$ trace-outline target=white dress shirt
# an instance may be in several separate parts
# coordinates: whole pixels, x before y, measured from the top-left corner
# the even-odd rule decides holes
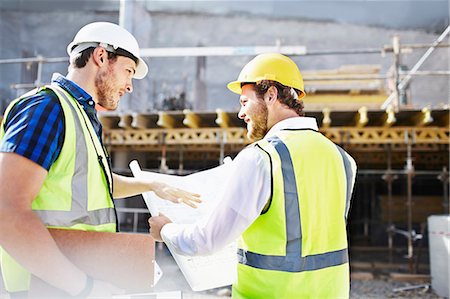
[[[269,158],[266,154],[254,147],[247,147],[239,153],[233,161],[230,179],[225,183],[227,192],[222,194],[218,204],[210,216],[194,224],[186,225],[170,223],[165,225],[161,231],[163,241],[172,245],[178,253],[186,255],[205,255],[219,250],[237,239],[259,216],[269,198],[271,191],[271,172]],[[318,130],[317,121],[312,117],[293,117],[279,122],[272,127],[264,138],[268,138],[283,129],[307,129]]]

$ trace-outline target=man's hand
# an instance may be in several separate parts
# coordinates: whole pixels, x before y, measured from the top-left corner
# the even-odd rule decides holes
[[[150,227],[149,231],[151,236],[157,241],[161,242],[163,241],[160,233],[163,226],[167,224],[172,222],[169,218],[162,214],[160,216],[150,217],[148,221]]]
[[[196,203],[201,203],[200,196],[199,194],[192,193],[166,184],[161,182],[153,182],[151,188],[155,193],[159,197],[170,201],[176,203],[183,203],[193,208],[197,208]]]
[[[183,203],[193,208],[197,208],[196,204],[201,202],[200,195],[171,186],[164,183],[144,178],[129,177],[113,173],[113,198],[123,198],[141,194],[145,192],[153,191],[158,196],[163,199],[176,203]]]

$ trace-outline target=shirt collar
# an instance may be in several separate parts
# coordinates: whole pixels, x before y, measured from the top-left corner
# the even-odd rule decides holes
[[[91,96],[85,91],[75,83],[71,81],[62,75],[58,73],[54,73],[52,77],[52,82],[56,83],[62,87],[81,104],[89,104],[89,106],[93,106],[93,101]]]
[[[293,118],[288,118],[277,123],[271,128],[265,136],[264,138],[266,138],[274,135],[281,130],[286,129],[309,129],[313,130],[318,131],[318,127],[316,119],[312,117],[291,117]]]

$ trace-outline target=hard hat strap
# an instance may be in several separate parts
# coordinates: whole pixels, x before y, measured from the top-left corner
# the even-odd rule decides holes
[[[127,57],[131,59],[136,63],[138,63],[138,59],[133,55],[129,52],[121,48],[114,48],[113,46],[106,43],[90,42],[85,42],[75,46],[71,52],[71,56],[72,56],[76,55],[89,48],[93,47],[95,48],[99,46],[104,48],[107,51],[115,54],[116,55],[123,56]]]
[[[78,45],[75,46],[72,50],[70,54],[71,56],[76,55],[80,53],[89,48],[94,47],[94,48],[98,46],[100,44],[96,42],[89,42],[87,43],[82,43]]]

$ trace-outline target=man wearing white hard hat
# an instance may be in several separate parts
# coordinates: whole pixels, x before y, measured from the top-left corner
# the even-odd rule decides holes
[[[138,42],[127,30],[113,23],[95,22],[82,27],[67,48],[70,59],[69,71],[66,77],[55,73],[50,84],[33,90],[12,102],[6,110],[0,129],[0,259],[4,286],[12,296],[27,294],[30,272],[45,282],[66,292],[68,296],[87,297],[93,296],[108,297],[119,290],[108,283],[94,280],[69,261],[57,247],[46,227],[90,231],[117,232],[117,220],[113,199],[131,196],[147,191],[152,191],[169,200],[195,206],[194,202],[200,202],[197,195],[157,182],[126,177],[112,173],[109,158],[102,141],[102,127],[97,117],[97,109],[115,110],[121,97],[133,91],[132,78],[143,79],[149,68],[140,56]]]

